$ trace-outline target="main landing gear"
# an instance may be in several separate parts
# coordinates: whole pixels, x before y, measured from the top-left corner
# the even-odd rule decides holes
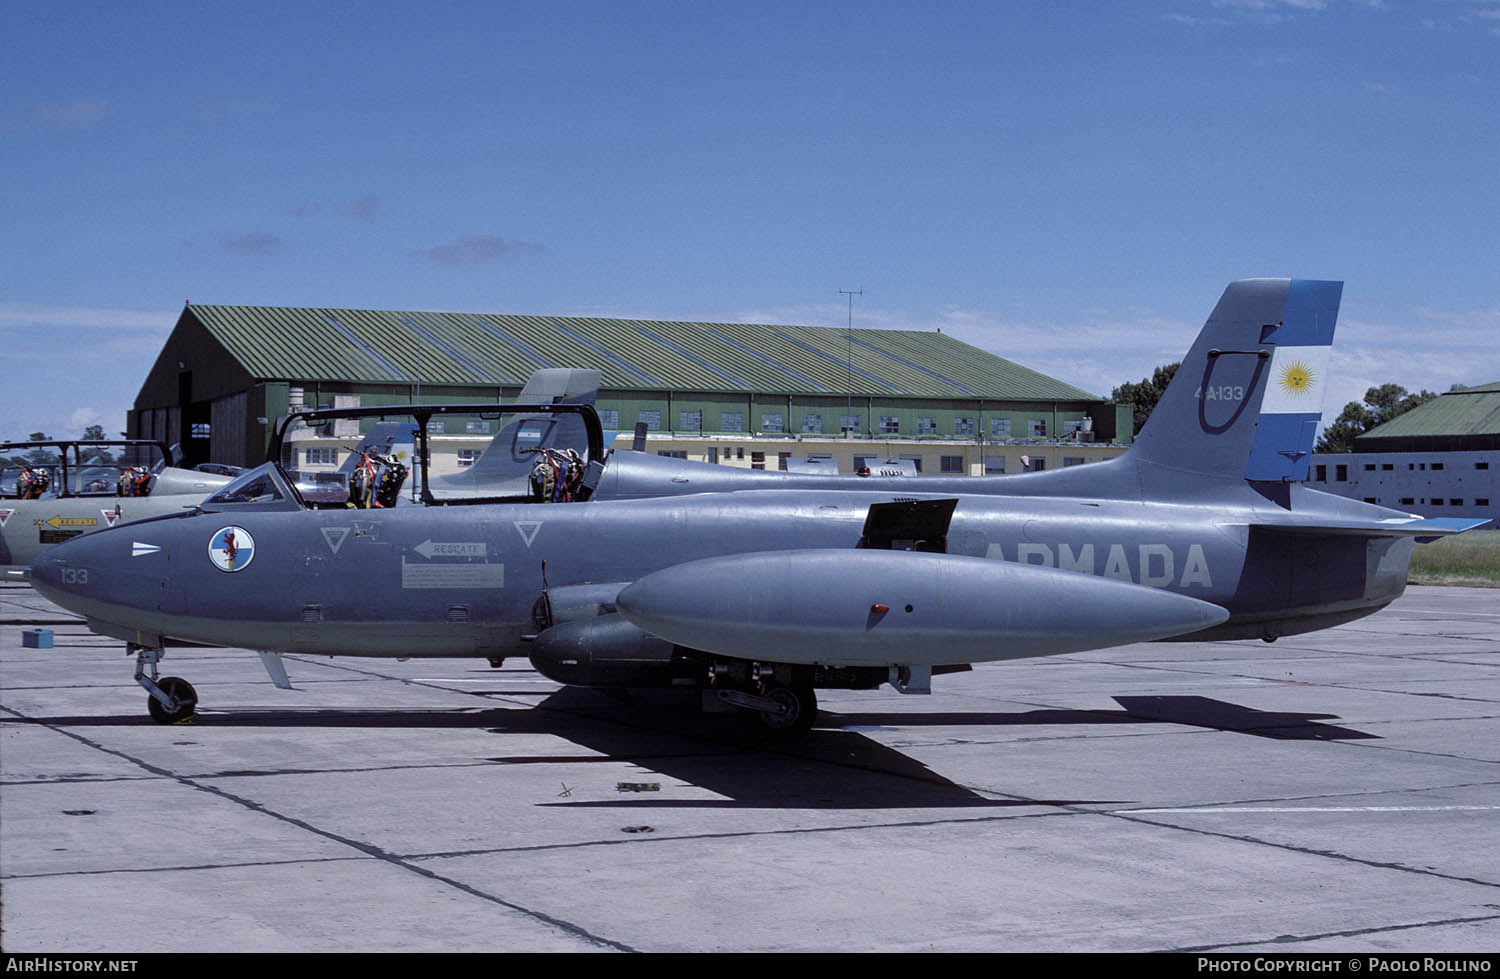
[[[720,689],[715,692],[721,700],[737,708],[742,723],[749,732],[767,740],[783,741],[796,739],[806,735],[814,724],[817,708],[815,691],[811,685],[782,685],[772,681],[762,684],[762,691],[754,693],[731,689]]]
[[[176,724],[190,720],[196,715],[197,695],[195,689],[186,680],[176,677],[158,677],[157,665],[163,654],[163,649],[152,649],[127,642],[127,655],[133,654],[137,657],[134,678],[150,695],[147,702],[148,711],[153,720],[160,724]]]

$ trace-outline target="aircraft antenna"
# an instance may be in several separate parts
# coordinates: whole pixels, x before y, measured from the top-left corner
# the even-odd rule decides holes
[[[839,293],[848,296],[847,348],[846,369],[847,403],[846,409],[847,413],[846,419],[853,417],[852,408],[852,302],[855,295],[863,295],[862,287],[857,290],[838,290]],[[849,437],[849,430],[846,423],[843,427],[845,438]]]

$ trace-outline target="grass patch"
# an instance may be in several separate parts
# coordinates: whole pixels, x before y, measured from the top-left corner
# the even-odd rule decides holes
[[[1408,582],[1412,584],[1435,585],[1456,585],[1500,588],[1500,530],[1475,530],[1429,543],[1416,545],[1409,567]]]

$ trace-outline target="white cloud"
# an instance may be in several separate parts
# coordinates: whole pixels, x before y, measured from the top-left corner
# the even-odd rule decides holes
[[[81,129],[95,126],[111,114],[113,107],[109,100],[97,99],[80,99],[58,103],[47,103],[36,106],[34,110],[35,118],[47,126],[66,129]]]
[[[68,306],[18,302],[0,302],[0,327],[114,327],[138,329],[159,329],[166,333],[175,323],[180,310],[141,310],[104,307]]]

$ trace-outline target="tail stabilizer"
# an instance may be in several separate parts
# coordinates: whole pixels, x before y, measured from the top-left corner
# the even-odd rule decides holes
[[[1329,356],[1342,289],[1342,282],[1271,278],[1241,280],[1230,283],[1128,454],[1139,465],[1164,472],[1179,495],[1196,478],[1284,483],[1304,481],[1322,408]]]
[[[596,369],[566,368],[547,368],[535,371],[529,378],[516,399],[517,403],[560,403],[593,405],[596,400],[603,373]]]

